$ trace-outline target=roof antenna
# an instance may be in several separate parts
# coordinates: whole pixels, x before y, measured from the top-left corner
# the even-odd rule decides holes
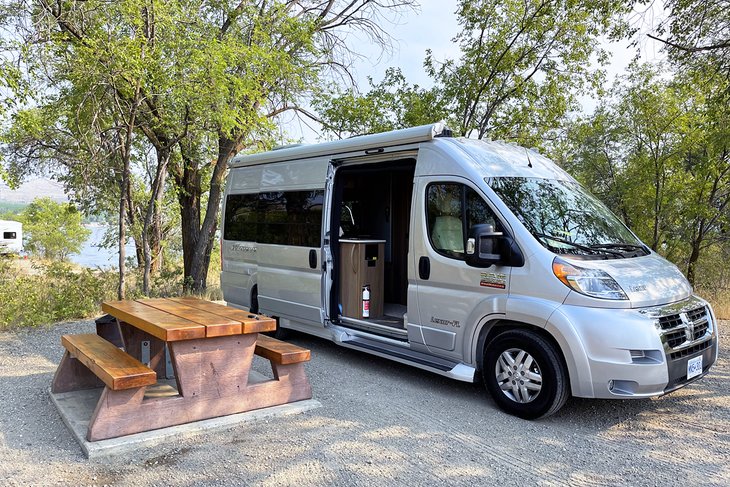
[[[528,166],[529,168],[533,168],[533,166],[530,159],[529,152],[527,148],[524,148],[525,150],[528,162]]]

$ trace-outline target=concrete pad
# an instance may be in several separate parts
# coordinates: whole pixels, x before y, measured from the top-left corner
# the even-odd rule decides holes
[[[90,442],[86,440],[88,425],[103,388],[54,394],[49,389],[49,394],[62,419],[81,447],[87,458],[97,458],[118,455],[140,449],[153,447],[175,439],[186,438],[227,429],[237,425],[277,417],[297,414],[320,407],[321,403],[312,399],[215,418],[100,441]]]

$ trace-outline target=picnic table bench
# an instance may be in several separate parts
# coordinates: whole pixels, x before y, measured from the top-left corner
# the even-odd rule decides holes
[[[304,363],[310,359],[310,351],[258,333],[276,330],[275,319],[195,298],[170,298],[103,302],[102,310],[117,319],[113,323],[115,330],[122,339],[123,350],[112,343],[108,328],[98,334],[64,335],[61,339],[65,352],[52,382],[52,392],[57,393],[100,387],[104,387],[88,427],[87,441],[95,441],[308,399],[312,398],[311,387],[304,371]],[[249,374],[254,354],[269,359],[274,379],[260,379]],[[167,376],[166,354],[174,372],[173,386],[164,395],[154,391]],[[144,358],[142,351],[143,342],[148,348]]]

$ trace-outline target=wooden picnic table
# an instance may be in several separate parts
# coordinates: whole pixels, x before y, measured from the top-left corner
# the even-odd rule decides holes
[[[94,334],[64,336],[61,341],[67,350],[54,378],[52,392],[56,393],[105,385],[89,425],[87,440],[92,441],[110,438],[312,398],[311,389],[302,364],[309,359],[309,351],[259,334],[277,328],[274,319],[192,297],[178,298],[113,301],[102,303],[102,310],[116,318],[115,329],[121,336],[124,352],[103,337]],[[271,361],[273,379],[251,379],[250,370],[254,353]],[[166,352],[174,372],[174,394],[153,393],[159,379],[166,378]],[[142,343],[147,346],[148,364],[143,364]]]

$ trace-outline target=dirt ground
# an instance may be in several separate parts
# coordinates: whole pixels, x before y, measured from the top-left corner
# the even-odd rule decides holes
[[[721,323],[721,356],[709,375],[697,382],[660,399],[631,401],[573,399],[557,414],[541,421],[527,422],[499,412],[481,385],[462,383],[337,346],[326,341],[295,333],[290,341],[313,350],[307,370],[321,408],[299,415],[244,425],[120,457],[87,461],[60,419],[46,392],[61,355],[60,334],[94,332],[93,322],[87,321],[37,329],[0,333],[0,483],[4,485],[349,485],[521,485],[730,485],[730,321]],[[267,368],[262,360],[255,367]]]

